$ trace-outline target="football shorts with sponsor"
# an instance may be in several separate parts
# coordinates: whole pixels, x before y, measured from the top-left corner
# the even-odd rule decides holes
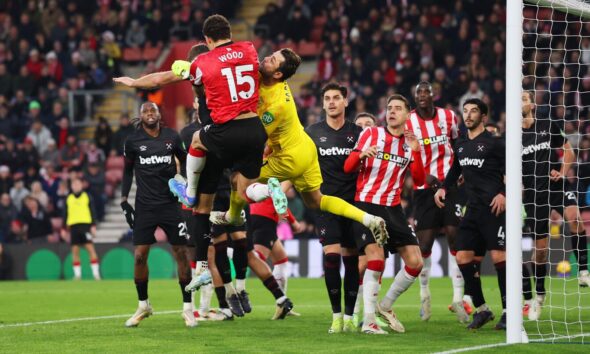
[[[312,140],[306,136],[306,139],[301,143],[291,148],[284,150],[274,151],[265,162],[262,167],[259,181],[263,183],[273,176],[281,181],[290,180],[298,192],[309,192],[319,190],[323,181],[317,153],[316,147]]]
[[[391,253],[397,253],[398,247],[411,246],[418,246],[418,242],[414,231],[408,222],[401,205],[388,206],[356,201],[355,205],[362,210],[373,215],[381,217],[385,220],[387,231],[389,235],[388,241],[383,247]],[[364,251],[366,246],[376,242],[373,235],[370,230],[363,225],[355,222],[354,225],[354,230],[356,245],[360,251]]]

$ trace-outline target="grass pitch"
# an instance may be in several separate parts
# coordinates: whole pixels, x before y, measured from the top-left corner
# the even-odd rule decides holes
[[[288,353],[347,352],[353,353],[374,352],[418,353],[442,351],[505,342],[505,333],[493,329],[492,323],[476,332],[467,331],[447,309],[452,291],[449,279],[431,279],[433,317],[429,322],[422,322],[419,317],[419,287],[417,283],[400,298],[394,309],[406,328],[406,334],[391,333],[386,336],[372,336],[360,334],[329,335],[327,331],[331,323],[331,313],[323,279],[290,279],[288,287],[289,296],[302,316],[298,318],[290,317],[283,321],[270,321],[275,306],[272,297],[257,279],[249,279],[247,286],[254,309],[252,313],[243,318],[221,322],[201,322],[197,328],[186,328],[180,315],[181,303],[178,282],[171,280],[156,280],[149,283],[150,300],[157,314],[142,322],[138,328],[124,328],[124,321],[135,311],[137,303],[133,281],[102,281],[0,282],[0,352],[57,352],[61,353],[164,352],[192,353],[199,352],[258,352]],[[477,350],[485,352],[512,352],[535,353],[545,352],[580,353],[590,351],[589,345],[563,344],[530,344]],[[501,310],[495,278],[484,278],[484,293],[498,320]],[[555,294],[551,303],[590,303],[590,290],[582,290],[582,296],[565,295],[563,301]],[[563,319],[569,312],[568,323],[575,316],[590,321],[588,309],[580,315],[578,311],[553,309],[553,317]],[[582,322],[568,329],[590,332],[590,324]],[[564,286],[572,295],[579,292],[573,281]],[[551,332],[551,321],[540,322],[541,331]],[[590,337],[578,337],[575,342],[590,342]],[[391,283],[392,279],[385,279],[382,294]],[[538,332],[538,327],[527,324],[527,330]],[[563,292],[561,283],[550,283]],[[549,319],[548,311],[543,316],[544,321]]]

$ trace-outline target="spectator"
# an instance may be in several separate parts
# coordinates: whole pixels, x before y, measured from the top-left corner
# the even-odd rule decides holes
[[[97,220],[101,221],[104,219],[105,211],[105,206],[107,198],[105,191],[106,180],[104,171],[101,169],[99,164],[95,163],[90,163],[84,176],[84,180],[87,181],[87,185],[86,189],[94,202]]]
[[[42,124],[41,120],[36,119],[32,124],[31,129],[26,137],[32,141],[33,145],[40,155],[42,155],[47,151],[49,142],[52,138],[51,132]]]
[[[83,66],[89,68],[94,64],[97,62],[97,58],[95,50],[92,48],[90,48],[89,41],[85,39],[84,39],[80,41],[80,45],[79,46],[78,51],[80,55],[80,61]]]
[[[92,142],[91,142],[88,147],[85,154],[85,162],[88,164],[96,164],[103,165],[106,159],[103,150],[97,148],[97,147],[96,143]]]
[[[469,85],[468,91],[464,93],[461,97],[459,101],[459,107],[463,107],[463,101],[464,103],[467,99],[474,98],[482,99],[484,95],[483,91],[480,89],[477,81],[471,81]]]
[[[25,187],[23,178],[21,174],[15,174],[14,179],[14,184],[9,193],[11,199],[19,212],[22,210],[23,200],[30,194],[29,190]]]
[[[41,170],[41,182],[44,190],[50,198],[51,202],[54,206],[57,204],[58,191],[59,185],[61,181],[60,174],[56,172],[55,167],[58,164],[47,164],[44,169]]]
[[[337,75],[337,71],[336,62],[332,57],[332,53],[329,49],[324,50],[321,58],[318,63],[318,73],[320,80],[325,81],[329,81]]]
[[[43,29],[46,35],[50,35],[53,29],[58,22],[58,19],[62,18],[66,19],[63,13],[59,7],[56,0],[50,0],[47,7],[43,11],[41,17]]]
[[[161,10],[155,8],[152,14],[152,18],[148,22],[146,33],[146,36],[152,46],[160,46],[167,42],[169,37],[169,32],[162,29],[169,28],[169,23],[168,25],[164,19],[163,21]]]
[[[19,170],[25,171],[32,167],[36,169],[39,167],[39,163],[40,159],[39,154],[33,145],[33,141],[27,137],[24,141],[21,147],[17,152],[18,153],[19,165],[20,166]]]
[[[46,60],[47,74],[50,79],[57,83],[61,83],[63,79],[63,65],[58,60],[57,55],[54,51],[50,51],[46,56]]]
[[[27,235],[26,238],[28,243],[43,243],[48,242],[52,232],[52,226],[49,217],[36,199],[28,195],[24,200],[24,206],[20,214],[20,219],[22,222]]]
[[[0,194],[2,194],[9,193],[11,189],[13,186],[13,180],[10,173],[10,168],[6,165],[0,165]]]
[[[143,26],[140,26],[139,20],[132,20],[130,28],[127,31],[125,37],[125,42],[126,46],[133,48],[141,48],[145,45],[146,39],[145,30]]]
[[[283,27],[286,20],[283,13],[279,9],[277,5],[271,2],[267,5],[263,14],[258,17],[254,30],[256,35],[262,38],[266,38],[275,39],[283,32]]]
[[[46,166],[49,165],[53,166],[57,166],[59,161],[59,151],[57,148],[55,140],[51,139],[47,140],[47,145],[45,151],[41,154],[40,159],[41,159],[41,163]]]
[[[308,37],[310,28],[310,21],[303,16],[301,8],[295,7],[293,10],[292,16],[287,20],[285,28],[285,35],[286,39],[290,39],[296,43]]]
[[[129,116],[127,114],[123,114],[120,118],[120,123],[119,128],[116,133],[115,132],[113,136],[112,143],[113,143],[112,148],[118,156],[122,156],[123,152],[124,144],[127,138],[134,130],[134,126],[130,124]]]
[[[16,124],[14,116],[10,114],[7,105],[3,103],[0,103],[0,134],[4,135],[8,137],[13,137],[15,134],[15,128]]]
[[[16,220],[18,215],[18,211],[12,202],[12,201],[8,193],[2,193],[0,196],[0,244],[4,243],[8,237],[10,230],[10,226],[13,220]]]
[[[73,130],[70,127],[69,120],[67,116],[62,116],[58,123],[58,124],[55,128],[53,136],[57,143],[58,150],[62,148],[66,145],[68,138],[74,134]]]
[[[41,79],[42,69],[44,65],[40,58],[40,54],[38,50],[33,48],[30,52],[29,56],[29,60],[27,61],[26,66],[30,75],[36,80],[40,80]]]
[[[31,192],[29,195],[37,200],[43,209],[47,210],[47,208],[49,204],[49,197],[47,193],[43,190],[42,185],[40,181],[36,181],[31,184]]]
[[[60,168],[66,171],[73,169],[78,170],[80,169],[84,161],[84,156],[83,152],[78,145],[76,137],[73,134],[67,137],[66,144],[60,149],[59,164]]]
[[[103,42],[100,52],[104,59],[107,64],[107,68],[111,71],[112,76],[118,76],[121,72],[119,67],[122,54],[121,50],[115,39],[113,32],[109,31],[105,31],[102,36]]]
[[[25,96],[32,96],[35,92],[36,89],[35,78],[30,75],[29,70],[26,65],[21,66],[19,71],[19,75],[13,78],[12,83],[12,88],[15,92],[21,90]]]
[[[103,117],[99,117],[99,123],[95,131],[94,139],[96,146],[104,152],[104,156],[108,156],[110,149],[112,145],[112,134],[113,136],[112,130],[107,120]]]
[[[0,95],[7,96],[9,96],[12,92],[13,82],[12,84],[13,79],[11,74],[7,71],[7,67],[5,63],[2,61],[0,61]]]

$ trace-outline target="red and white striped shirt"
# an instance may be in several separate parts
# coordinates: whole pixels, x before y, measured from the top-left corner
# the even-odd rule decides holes
[[[419,116],[415,110],[412,111],[410,117],[406,122],[406,128],[414,133],[423,148],[421,150],[422,162],[424,166],[426,175],[431,175],[437,178],[442,183],[452,165],[454,156],[451,141],[458,137],[458,122],[455,113],[451,110],[435,107],[436,116],[432,119],[424,119]],[[414,189],[422,189],[428,185],[420,186],[414,185]]]
[[[405,142],[405,136],[396,137],[389,133],[385,127],[371,127],[364,130],[360,136],[354,151],[349,157],[345,165],[345,172],[352,172],[360,163],[360,170],[357,180],[355,200],[385,206],[394,206],[400,204],[400,195],[404,184],[405,172],[412,161],[411,172],[416,184],[424,184],[424,170],[420,158],[420,151],[414,152]],[[365,158],[361,163],[359,159],[360,152],[372,146],[378,146],[377,156]]]

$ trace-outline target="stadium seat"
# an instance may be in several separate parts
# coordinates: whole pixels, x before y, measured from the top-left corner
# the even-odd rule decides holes
[[[322,41],[323,28],[314,28],[311,32],[310,36],[310,40],[317,43]]]
[[[124,157],[120,156],[111,156],[107,158],[106,165],[106,170],[118,169],[122,170],[124,167]]]
[[[138,62],[142,60],[142,52],[140,49],[132,48],[125,48],[123,51],[123,61],[130,62]]]
[[[142,52],[142,60],[147,61],[153,61],[157,60],[162,50],[161,47],[154,47],[148,46],[146,45]]]
[[[319,28],[323,28],[327,21],[328,20],[326,16],[317,16],[313,18],[313,23],[312,21],[313,27],[314,29]]]
[[[302,40],[299,44],[298,47],[298,54],[302,57],[314,57],[319,55],[320,53],[319,47],[317,43],[305,41],[306,40]]]
[[[107,183],[112,185],[114,186],[116,185],[122,180],[123,172],[122,170],[107,170],[105,173],[105,178]]]
[[[262,38],[256,37],[255,38],[252,42],[254,46],[257,50],[262,46],[263,42]]]

